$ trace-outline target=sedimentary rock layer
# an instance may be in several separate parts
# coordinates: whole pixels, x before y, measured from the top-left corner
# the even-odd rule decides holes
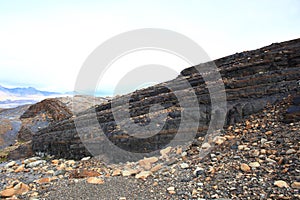
[[[217,71],[209,67],[213,63],[207,63],[185,69],[177,78],[169,81],[116,98],[112,101],[94,107],[79,114],[74,118],[63,120],[44,129],[34,136],[32,148],[36,152],[41,152],[62,157],[78,159],[91,154],[90,152],[100,152],[107,153],[106,145],[100,146],[98,141],[108,142],[107,138],[114,144],[127,151],[148,153],[159,149],[167,145],[170,141],[175,140],[179,129],[181,134],[186,135],[196,131],[198,135],[205,135],[208,128],[215,124],[210,124],[212,116],[217,116],[219,111],[212,108],[212,94],[215,98],[216,103],[223,104],[222,94],[221,80],[224,84],[227,104],[226,119],[223,125],[233,124],[245,117],[259,111],[265,107],[267,103],[273,103],[290,94],[299,92],[300,66],[300,39],[280,43],[276,43],[260,49],[235,54],[214,61],[218,69]],[[197,116],[197,126],[193,120],[181,123],[185,115],[191,115],[186,119],[192,119]],[[140,138],[134,136],[143,135],[143,129],[150,137]],[[207,68],[207,74],[200,74],[199,69]],[[217,72],[221,74],[222,80],[214,79]],[[196,94],[197,105],[191,96],[191,92]],[[148,125],[154,122],[159,127],[159,131],[153,126]],[[154,105],[160,105],[162,109],[152,109]],[[181,108],[183,99],[185,107]],[[129,108],[128,113],[126,108],[127,104]],[[86,144],[90,147],[87,151]],[[106,136],[100,134],[102,131]],[[202,77],[207,75],[206,79]],[[209,84],[211,88],[208,90]],[[115,120],[116,116],[119,120]]]

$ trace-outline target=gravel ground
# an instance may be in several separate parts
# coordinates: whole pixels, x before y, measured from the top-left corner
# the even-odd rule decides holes
[[[57,189],[50,193],[49,197],[45,197],[48,199],[61,199],[66,198],[71,199],[122,199],[122,197],[126,197],[126,199],[176,199],[166,192],[166,184],[161,182],[158,186],[153,186],[152,182],[155,182],[153,178],[151,178],[145,182],[143,180],[139,180],[130,178],[113,177],[106,180],[105,184],[97,185],[89,184],[82,180],[76,183],[67,181],[62,182],[55,186]],[[187,183],[180,183],[180,184],[183,188]]]

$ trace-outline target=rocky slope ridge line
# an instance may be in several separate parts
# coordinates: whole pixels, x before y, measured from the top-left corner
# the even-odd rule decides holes
[[[72,116],[72,112],[61,102],[55,99],[46,99],[42,101],[29,107],[29,109],[23,113],[23,115],[19,118],[21,119],[32,118],[38,115],[39,114],[43,113],[47,114],[49,118],[55,120],[55,121],[62,120],[68,118],[69,118]]]
[[[289,94],[299,91],[300,63],[300,39],[280,43],[276,43],[256,50],[243,52],[219,59],[215,61],[224,82],[226,91],[228,108],[227,120],[227,124],[239,122],[242,118],[258,111],[264,108],[268,102],[272,104],[276,101]],[[154,119],[164,112],[169,113],[162,130],[156,136],[145,139],[137,139],[122,130],[122,126],[126,127],[126,120],[120,124],[115,123],[111,110],[111,102],[102,104],[95,107],[98,122],[105,133],[113,142],[124,149],[132,151],[138,151],[145,148],[145,152],[155,150],[165,146],[173,138],[177,131],[181,117],[181,110],[179,102],[174,93],[184,96],[190,88],[186,88],[182,82],[186,80],[188,81],[197,95],[201,117],[199,127],[192,127],[187,124],[184,125],[184,131],[188,134],[190,130],[198,129],[199,136],[205,134],[205,131],[208,127],[211,115],[211,110],[209,94],[204,81],[195,68],[191,67],[182,71],[180,76],[173,80],[151,87],[133,92],[122,97],[116,98],[116,108],[120,114],[125,110],[123,101],[124,97],[130,98],[130,113],[132,121],[141,125],[147,125],[151,119]],[[74,119],[67,119],[59,122],[40,131],[33,138],[33,143],[32,147],[35,152],[41,152],[60,157],[79,159],[90,154],[84,146],[75,128]],[[87,133],[84,137],[90,139],[91,147],[98,140],[104,139],[97,132],[91,133],[90,126],[93,121],[93,112],[89,110],[76,116],[83,128]],[[155,104],[161,104],[165,109],[161,111],[149,113],[149,108]],[[132,130],[130,134],[134,134],[136,130]],[[102,148],[97,144],[94,148]],[[195,67],[201,67],[206,66],[204,64]],[[170,85],[174,90],[170,92]],[[193,107],[189,108],[192,114]],[[103,153],[109,153],[102,149]]]

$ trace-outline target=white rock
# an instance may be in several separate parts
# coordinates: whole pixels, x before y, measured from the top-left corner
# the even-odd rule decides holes
[[[168,187],[167,190],[170,191],[174,191],[175,189],[175,187]]]
[[[204,149],[208,149],[212,146],[208,143],[203,143],[205,144],[202,144],[201,148]]]
[[[288,149],[290,150],[286,151],[286,154],[292,154],[296,153],[296,150],[294,149]]]
[[[33,158],[29,158],[24,160],[24,164],[26,164],[42,159],[39,157],[31,157]]]
[[[268,140],[264,138],[261,138],[261,145],[263,146]]]
[[[9,168],[15,165],[17,163],[14,161],[12,161],[8,163],[5,165],[5,168]]]
[[[80,160],[82,161],[86,161],[90,160],[91,157],[85,157]]]
[[[183,163],[179,165],[181,166],[180,167],[183,169],[189,168],[189,165],[187,163]]]
[[[249,163],[249,166],[253,168],[255,168],[260,167],[260,163],[258,162],[253,162]]]
[[[183,157],[187,156],[187,152],[183,151],[185,152],[182,152],[181,156]]]
[[[201,182],[199,182],[198,181],[197,186],[202,187],[204,184]]]
[[[27,169],[28,168],[31,168],[39,166],[44,164],[47,162],[44,160],[39,160],[26,164]]]

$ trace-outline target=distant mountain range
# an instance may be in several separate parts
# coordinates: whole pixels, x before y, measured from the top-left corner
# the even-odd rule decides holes
[[[37,95],[48,96],[56,95],[60,95],[62,93],[52,92],[38,90],[32,87],[22,88],[19,87],[15,88],[7,88],[0,85],[0,92],[8,93],[9,94],[19,96]]]
[[[7,88],[0,85],[0,108],[9,108],[16,107],[22,105],[28,104],[32,104],[42,100],[46,98],[52,97],[56,97],[64,95],[67,95],[60,93],[56,92],[42,91],[32,87],[20,88],[22,87],[12,88]]]

